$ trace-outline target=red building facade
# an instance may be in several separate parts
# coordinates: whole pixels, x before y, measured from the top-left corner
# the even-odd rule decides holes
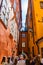
[[[15,51],[14,56],[16,55],[16,41],[13,40],[13,36],[10,34],[9,29],[7,29],[5,25],[1,19],[0,20],[0,61],[1,61],[3,56],[12,56],[14,50],[14,53]]]
[[[21,4],[20,3],[19,0],[7,0],[8,5],[7,6],[5,6],[6,8],[4,8],[4,9],[2,8],[2,10],[1,10],[1,19],[0,19],[0,44],[1,46],[0,46],[0,62],[1,62],[3,56],[12,56],[13,52],[15,57],[17,55],[17,44],[18,44],[18,40],[19,40],[19,31],[18,31],[19,28],[18,26],[21,21],[20,21],[21,20],[20,18],[21,18],[21,12],[20,11],[21,11],[21,9],[20,6]],[[11,6],[11,9],[9,9],[10,10],[10,13],[7,12],[7,10],[5,10],[7,7],[8,6],[10,8],[10,6]],[[8,13],[8,16],[5,15]],[[6,13],[4,11],[6,11]],[[9,6],[9,5],[11,5]],[[8,17],[6,18],[6,17]],[[10,25],[10,24],[12,24]],[[4,1],[4,0],[3,1]],[[4,5],[4,4],[3,4]],[[2,11],[3,11],[3,12]],[[4,13],[3,13],[4,12]],[[14,27],[13,27],[14,26]]]

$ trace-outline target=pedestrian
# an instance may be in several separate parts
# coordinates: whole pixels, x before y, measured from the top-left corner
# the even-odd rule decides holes
[[[11,61],[9,56],[7,59],[7,65],[11,65],[13,64],[9,61]]]
[[[1,63],[3,65],[7,65],[6,58],[7,57],[3,57]]]
[[[31,65],[35,65],[35,62],[33,61],[29,64]]]
[[[41,65],[43,65],[43,58],[41,58]]]
[[[35,65],[40,65],[40,58],[41,57],[37,56],[35,61]]]
[[[30,60],[27,58],[25,62],[26,62],[26,65],[30,65]]]
[[[14,54],[12,54],[11,59],[12,62],[14,62]],[[15,53],[15,52],[14,51],[14,53]]]
[[[26,65],[25,60],[23,56],[24,55],[20,55],[20,59],[17,63],[17,65]]]
[[[17,65],[17,58],[16,60],[15,58],[14,63],[13,65]]]

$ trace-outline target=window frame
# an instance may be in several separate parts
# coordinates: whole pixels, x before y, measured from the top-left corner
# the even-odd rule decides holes
[[[40,8],[43,9],[43,1],[40,1]]]

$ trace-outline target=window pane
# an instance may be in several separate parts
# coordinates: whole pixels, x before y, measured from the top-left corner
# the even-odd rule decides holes
[[[43,8],[43,1],[40,1],[40,6],[42,10]]]
[[[22,34],[22,37],[26,37],[26,34]]]
[[[22,47],[25,47],[25,42],[22,42]]]
[[[14,11],[16,11],[16,0],[14,2]]]

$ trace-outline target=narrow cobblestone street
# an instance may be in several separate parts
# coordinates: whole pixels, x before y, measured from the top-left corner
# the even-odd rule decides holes
[[[43,0],[0,0],[0,65],[43,65]]]

